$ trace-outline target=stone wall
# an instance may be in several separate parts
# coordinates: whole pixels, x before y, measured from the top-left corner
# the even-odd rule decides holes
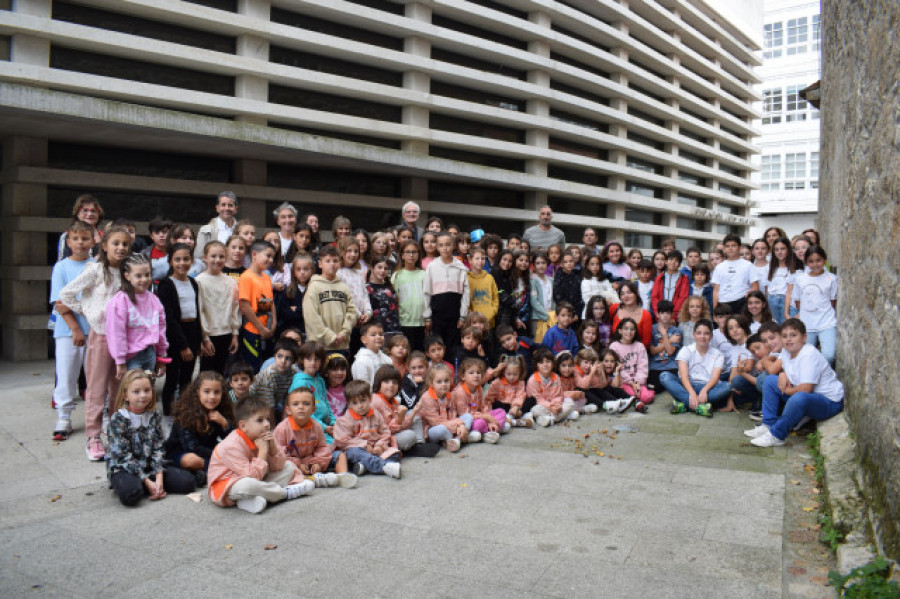
[[[895,0],[868,0],[861,2],[822,0],[823,43],[822,48],[822,134],[819,225],[832,263],[840,276],[839,309],[838,373],[847,388],[847,409],[859,447],[864,491],[875,514],[875,529],[887,555],[900,560],[900,309],[900,98],[900,4]]]

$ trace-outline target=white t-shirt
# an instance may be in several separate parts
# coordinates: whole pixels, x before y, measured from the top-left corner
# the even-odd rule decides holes
[[[756,270],[748,260],[738,259],[730,261],[726,260],[716,266],[711,278],[711,283],[719,285],[718,301],[724,303],[735,301],[744,298],[749,291],[752,283],[756,281]]]
[[[724,334],[720,329],[713,330],[713,335],[710,344],[711,347],[716,349],[723,354],[723,372],[729,372],[732,367],[731,357],[733,346]]]
[[[778,267],[775,272],[771,281],[766,280],[767,286],[767,292],[769,297],[776,295],[786,295],[787,291],[788,285],[794,283],[795,273],[791,273],[787,267]],[[768,277],[768,273],[765,274],[766,278]],[[762,281],[759,282],[762,286]]]
[[[747,349],[745,345],[732,345],[730,347],[730,354],[728,357],[730,364],[735,365],[739,364],[742,361],[748,359],[752,359],[753,357],[752,353]]]
[[[197,312],[196,295],[190,280],[182,281],[173,277],[171,279],[177,291],[182,320],[186,319],[197,318]]]
[[[649,310],[651,303],[651,293],[654,285],[654,281],[650,281],[646,283],[638,281],[638,293],[643,303],[643,307]]]
[[[759,290],[764,293],[769,283],[768,278],[769,268],[769,264],[761,266],[753,265],[756,280],[759,284]]]
[[[690,380],[704,383],[704,384],[712,380],[713,372],[716,368],[722,368],[724,358],[721,352],[710,346],[705,355],[701,355],[697,349],[695,343],[680,349],[676,357],[676,361],[682,362],[686,362],[688,366]]]
[[[804,273],[796,273],[791,297],[793,301],[800,301],[800,311],[798,316],[805,325],[808,332],[818,332],[836,326],[836,312],[831,302],[837,298],[838,281],[836,276],[826,270],[822,275],[814,277]]]
[[[286,256],[293,242],[293,238],[286,238],[288,239],[282,238],[279,231],[279,237],[282,256]]]
[[[811,383],[815,385],[813,392],[823,395],[833,402],[840,402],[844,396],[844,388],[842,384],[837,378],[836,374],[822,354],[813,346],[806,344],[800,351],[795,358],[791,358],[790,353],[784,349],[779,356],[784,371],[792,386]]]

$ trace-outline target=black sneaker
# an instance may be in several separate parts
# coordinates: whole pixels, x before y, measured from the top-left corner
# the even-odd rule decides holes
[[[207,482],[207,476],[205,470],[198,470],[193,472],[194,477],[198,488],[206,486]]]
[[[759,410],[751,410],[749,413],[749,418],[754,421],[759,422],[761,422],[762,418],[762,412]]]

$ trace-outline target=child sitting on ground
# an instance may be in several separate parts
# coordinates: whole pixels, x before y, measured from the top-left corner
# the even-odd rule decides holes
[[[586,405],[584,392],[576,388],[576,382],[575,375],[576,369],[574,355],[565,350],[556,356],[555,372],[560,376],[560,380],[565,397],[573,400],[575,407],[575,413],[580,414],[585,413],[585,409]],[[591,413],[596,410],[589,410]]]
[[[430,368],[426,377],[427,390],[420,399],[421,406],[419,414],[427,440],[431,442],[442,443],[447,451],[454,452],[459,450],[462,442],[466,442],[473,419],[470,414],[463,414],[457,417],[456,404],[450,399],[450,390],[453,380],[453,372],[447,364],[439,363]]]
[[[259,513],[264,510],[268,503],[297,498],[309,492],[316,487],[312,481],[306,480],[293,463],[288,461],[275,443],[269,420],[271,409],[266,401],[251,396],[239,402],[235,408],[235,416],[239,427],[217,445],[210,460],[208,475],[209,482],[208,493],[211,500],[218,505],[225,507],[236,505],[240,509],[252,513]]]
[[[324,369],[326,386],[326,393],[327,401],[335,418],[342,416],[346,411],[346,400],[344,390],[349,365],[345,357],[339,353],[331,353],[326,357]]]
[[[675,356],[682,345],[682,332],[673,322],[674,305],[667,300],[661,300],[657,305],[657,322],[653,329],[651,344],[649,351],[649,370],[647,382],[647,386],[655,392],[661,388],[659,381],[660,374],[667,371],[676,374],[678,368]]]
[[[483,441],[487,443],[494,444],[499,441],[499,432],[506,420],[506,413],[500,409],[494,410],[486,406],[481,386],[483,375],[485,371],[484,362],[476,358],[466,358],[460,365],[460,382],[451,394],[451,399],[455,402],[457,414],[469,414],[473,420],[469,435],[469,442],[476,442]]]
[[[356,380],[362,380],[372,385],[374,381],[374,375],[378,368],[385,365],[392,365],[392,359],[381,350],[384,344],[384,330],[380,322],[374,320],[365,323],[360,328],[360,336],[363,347],[357,352],[351,368],[352,378]]]
[[[386,365],[380,367],[375,374],[373,387],[372,406],[381,416],[393,436],[400,451],[405,452],[417,443],[417,435],[411,428],[414,419],[421,407],[418,403],[410,411],[405,404],[401,405],[397,398],[400,389],[401,379],[399,371],[394,366]]]
[[[331,410],[328,400],[324,379],[319,374],[324,358],[324,350],[320,344],[313,342],[307,342],[302,345],[298,352],[298,363],[300,370],[295,374],[289,391],[299,387],[309,387],[314,390],[316,407],[313,418],[322,425],[326,435],[326,439],[329,444],[333,443],[332,431],[335,423],[335,417]]]
[[[580,350],[576,357],[577,367],[575,376],[577,388],[585,394],[585,412],[589,413],[602,407],[608,414],[625,412],[635,399],[620,387],[621,381],[619,375],[619,362],[618,355],[610,349],[604,350],[599,357],[592,349]]]
[[[348,410],[336,423],[334,428],[335,448],[344,452],[350,467],[357,476],[370,472],[399,479],[401,475],[400,456],[394,439],[387,425],[377,411],[371,407],[371,395],[369,383],[362,380],[354,380],[347,383],[345,393],[348,404]]]
[[[288,461],[294,463],[302,474],[311,477],[317,487],[334,487],[353,488],[356,484],[356,475],[347,472],[348,468],[346,456],[339,452],[333,452],[332,447],[326,442],[324,432],[320,424],[311,418],[315,408],[314,391],[307,387],[299,387],[289,393],[285,406],[286,417],[276,428],[273,435],[276,444],[286,456]]]
[[[655,395],[654,391],[647,387],[647,381],[649,360],[646,347],[637,338],[637,324],[633,319],[625,318],[621,322],[615,334],[616,339],[609,347],[616,352],[621,361],[622,389],[637,399],[635,409],[640,412],[646,412],[646,406],[652,403]]]
[[[492,409],[503,409],[507,415],[507,421],[511,426],[533,428],[534,422],[530,413],[536,402],[533,397],[526,397],[524,377],[526,371],[523,358],[519,356],[508,356],[503,360],[504,368],[501,375],[491,383],[485,397]]]
[[[553,372],[554,363],[553,354],[547,347],[541,347],[534,352],[533,359],[535,366],[535,371],[526,384],[526,394],[535,398],[537,404],[532,408],[531,412],[537,424],[544,427],[568,419],[573,412],[577,415],[573,400],[565,398],[559,376]]]

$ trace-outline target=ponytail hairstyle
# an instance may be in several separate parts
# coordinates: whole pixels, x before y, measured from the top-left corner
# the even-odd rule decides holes
[[[115,225],[109,228],[104,235],[99,248],[97,259],[103,266],[103,273],[104,283],[108,285],[112,282],[110,272],[110,264],[106,245],[114,234],[124,234],[131,240],[131,233],[127,228]]]
[[[131,273],[134,268],[141,265],[146,265],[150,268],[150,261],[148,257],[140,253],[134,253],[122,261],[121,268],[121,290],[125,292],[129,298],[132,304],[136,304],[135,290],[131,282],[124,275],[127,273]]]

